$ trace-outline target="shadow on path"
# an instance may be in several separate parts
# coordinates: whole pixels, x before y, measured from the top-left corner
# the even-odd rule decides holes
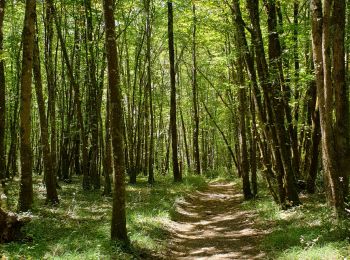
[[[210,185],[205,191],[199,191],[185,198],[184,200],[177,202],[175,219],[170,226],[171,237],[167,259],[254,259],[261,259],[265,257],[264,253],[259,251],[258,246],[264,234],[263,231],[256,229],[254,222],[256,216],[253,211],[245,211],[240,208],[240,203],[244,200],[238,189],[239,188],[230,184],[215,183]]]

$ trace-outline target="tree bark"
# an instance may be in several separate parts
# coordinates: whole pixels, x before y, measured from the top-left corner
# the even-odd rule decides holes
[[[84,190],[89,190],[91,187],[91,179],[89,174],[88,163],[88,146],[84,120],[82,112],[82,108],[81,101],[79,95],[80,91],[79,90],[79,86],[74,76],[73,68],[71,63],[69,59],[68,52],[66,47],[64,38],[62,34],[61,26],[58,19],[56,11],[53,6],[52,0],[47,1],[50,2],[53,9],[52,13],[53,13],[55,23],[59,40],[61,44],[62,54],[63,52],[63,58],[66,64],[67,68],[68,76],[70,80],[74,90],[74,100],[76,109],[78,124],[80,131],[80,135],[82,142],[82,148],[81,146],[82,154],[82,159],[83,181],[83,186]]]
[[[56,148],[57,144],[56,135],[56,85],[54,73],[53,54],[53,39],[54,35],[53,30],[53,9],[51,1],[46,1],[46,18],[44,21],[46,30],[45,41],[45,65],[47,81],[48,95],[48,116],[50,120],[51,144],[51,155],[52,171],[57,175],[57,155]]]
[[[120,86],[120,79],[118,66],[118,54],[116,42],[116,38],[114,12],[114,0],[104,0],[103,3],[104,14],[106,30],[106,46],[108,70],[108,86],[110,97],[111,119],[111,132],[113,152],[114,172],[114,180],[113,203],[112,213],[111,236],[111,240],[119,240],[126,244],[129,243],[126,226],[125,199],[125,185],[124,181],[125,177],[124,149],[123,138],[123,134],[124,128],[123,123],[122,96]]]
[[[317,95],[319,103],[322,147],[323,168],[327,185],[326,191],[329,204],[333,207],[338,217],[344,216],[344,200],[345,196],[344,182],[347,182],[347,172],[341,172],[342,162],[345,158],[343,152],[342,147],[336,147],[339,143],[337,140],[339,133],[334,129],[338,124],[333,122],[333,112],[335,108],[336,117],[344,117],[336,112],[349,114],[348,108],[344,110],[334,107],[334,88],[337,88],[335,92],[344,90],[342,83],[343,77],[341,74],[345,72],[342,69],[343,58],[339,57],[340,53],[344,54],[342,49],[333,52],[333,83],[332,76],[332,59],[331,50],[332,40],[338,39],[337,45],[343,45],[342,33],[345,16],[340,9],[334,9],[339,12],[340,19],[337,26],[332,23],[331,15],[333,2],[329,0],[325,0],[323,6],[321,0],[311,0],[312,26],[312,40],[317,89]],[[344,0],[340,0],[334,7],[345,6]],[[334,31],[333,36],[331,33],[331,26],[335,26]],[[334,86],[335,81],[340,85],[340,89]],[[340,157],[336,152],[340,151]]]
[[[4,61],[2,58],[0,61],[0,185],[2,184],[1,183],[5,177],[6,173],[6,166],[5,153],[6,155],[5,146],[5,131],[6,123],[5,125],[6,113],[6,105],[5,98],[6,94],[5,75],[5,66]],[[3,37],[4,39],[3,30],[3,26],[5,11],[5,0],[0,0],[0,52],[4,52],[3,43]]]
[[[243,184],[243,195],[246,200],[252,199],[253,195],[251,191],[249,173],[249,164],[247,143],[246,122],[246,117],[247,105],[246,98],[247,100],[246,94],[246,90],[244,84],[243,67],[242,69],[243,58],[239,57],[238,61],[237,74],[237,78],[239,86],[238,95],[238,114],[239,112],[238,119],[239,122],[238,127],[238,134],[239,150],[240,154],[239,158],[241,173]]]
[[[173,174],[175,182],[182,182],[182,175],[179,169],[178,158],[178,141],[177,132],[176,109],[176,83],[175,78],[176,74],[175,69],[174,38],[173,31],[173,6],[172,1],[167,1],[168,11],[168,41],[169,49],[170,71],[171,90],[170,113],[170,121],[172,149]]]
[[[99,148],[98,143],[99,124],[100,108],[100,101],[99,94],[98,85],[96,77],[96,65],[94,45],[93,36],[93,32],[92,7],[91,0],[84,0],[85,12],[86,25],[87,51],[88,81],[88,97],[87,108],[89,120],[86,133],[89,137],[91,146],[89,152],[89,165],[88,170],[92,185],[94,189],[100,189],[100,177],[98,167]]]
[[[112,151],[111,138],[111,122],[110,101],[109,92],[107,89],[106,99],[107,101],[106,110],[105,129],[106,127],[105,144],[105,153],[104,166],[104,170],[105,178],[103,195],[108,196],[112,193],[111,186],[111,180],[110,176],[112,175],[113,171]]]
[[[199,112],[198,97],[197,74],[197,56],[196,35],[197,27],[196,6],[194,1],[192,7],[193,22],[192,41],[192,89],[193,111],[193,118],[194,122],[193,133],[193,151],[195,171],[197,175],[201,174],[200,156],[199,151]]]
[[[35,88],[37,101],[39,110],[39,114],[41,134],[41,140],[43,156],[44,170],[46,190],[46,203],[57,204],[59,203],[56,187],[56,178],[52,163],[52,156],[49,143],[49,138],[48,127],[46,117],[46,111],[42,88],[42,81],[40,63],[40,56],[38,38],[35,41],[34,51],[33,70],[35,82]]]
[[[350,158],[350,133],[349,110],[349,85],[346,81],[345,54],[345,37],[346,5],[344,0],[334,0],[333,15],[332,17],[334,38],[333,36],[333,78],[334,82],[333,85],[335,89],[335,107],[336,117],[335,128],[336,140],[335,138],[336,146],[336,151],[339,164],[339,176],[342,180],[340,185],[343,192],[343,197],[346,198],[349,192],[349,182],[350,168],[349,164]]]
[[[27,0],[26,2],[24,23],[23,36],[23,55],[22,66],[21,81],[20,114],[20,153],[21,171],[20,188],[18,206],[18,211],[27,211],[31,209],[33,201],[32,165],[31,131],[31,99],[32,97],[31,92],[33,59],[35,27],[36,7],[36,0]]]
[[[147,52],[146,50],[147,68],[147,87],[146,91],[148,92],[148,104],[145,106],[150,109],[146,109],[149,113],[147,117],[147,122],[149,119],[150,123],[145,125],[149,127],[149,150],[145,152],[148,153],[148,183],[153,185],[154,181],[154,120],[153,109],[152,86],[152,79],[151,62],[152,64],[151,57],[151,39],[152,35],[151,24],[151,0],[146,0],[146,10],[147,14],[146,29],[146,44]],[[148,136],[145,136],[147,140]]]

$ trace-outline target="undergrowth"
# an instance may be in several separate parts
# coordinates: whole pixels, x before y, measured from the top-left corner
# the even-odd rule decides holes
[[[263,189],[257,199],[243,203],[242,207],[245,209],[254,210],[258,213],[257,222],[258,227],[267,232],[260,247],[262,251],[267,252],[267,259],[288,259],[317,260],[322,259],[326,260],[339,259],[348,259],[350,255],[350,242],[349,244],[350,233],[349,229],[350,225],[349,220],[345,220],[341,222],[336,221],[335,217],[325,201],[323,194],[309,195],[301,194],[302,205],[288,210],[281,210],[276,203],[274,203],[267,191]]]
[[[158,177],[157,182],[152,186],[148,185],[146,179],[140,178],[137,185],[127,185],[127,227],[132,246],[126,250],[117,245],[110,242],[110,223],[112,198],[101,196],[101,191],[82,191],[80,178],[75,178],[71,184],[61,184],[63,188],[59,191],[60,203],[56,208],[44,205],[45,190],[38,176],[35,180],[35,203],[31,213],[32,221],[25,227],[25,231],[28,236],[32,237],[32,241],[23,243],[15,242],[0,246],[0,257],[12,259],[135,259],[165,250],[165,239],[167,234],[164,224],[170,220],[170,216],[175,200],[188,193],[206,186],[205,180],[197,176],[190,176],[185,178],[182,184],[173,183],[171,177]],[[17,198],[18,183],[14,182],[11,186],[9,192],[9,207],[15,210]]]
[[[232,176],[212,173],[206,178],[193,175],[187,176],[182,184],[174,183],[170,177],[158,177],[157,182],[152,186],[148,185],[146,178],[140,178],[137,185],[127,185],[127,222],[129,235],[132,247],[123,250],[120,246],[110,243],[110,236],[111,198],[101,196],[101,191],[83,191],[81,187],[81,179],[76,177],[71,184],[61,184],[63,188],[59,191],[60,197],[60,204],[56,207],[50,207],[44,204],[45,190],[39,178],[35,178],[35,204],[31,213],[32,221],[25,227],[25,231],[33,240],[29,242],[15,242],[0,246],[0,256],[4,256],[10,259],[135,259],[147,257],[151,260],[153,255],[166,251],[166,243],[168,236],[165,224],[169,222],[174,213],[174,202],[191,192],[206,187],[208,178],[213,182],[223,182],[232,181]],[[259,195],[256,199],[242,203],[242,209],[255,211],[257,215],[255,223],[259,229],[267,231],[259,248],[267,254],[266,259],[325,259],[348,259],[350,255],[350,242],[349,221],[336,222],[332,212],[327,206],[323,194],[309,195],[301,195],[302,205],[288,210],[281,210],[272,200],[266,188],[260,187]],[[9,204],[12,209],[16,207],[18,184],[15,180],[10,188],[9,193]],[[237,187],[241,190],[240,181],[235,181]]]

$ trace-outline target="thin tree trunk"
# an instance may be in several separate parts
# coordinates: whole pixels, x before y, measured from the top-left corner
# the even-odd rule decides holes
[[[111,129],[110,120],[111,116],[110,109],[110,101],[109,92],[107,89],[107,96],[106,100],[107,100],[106,110],[105,129],[106,127],[105,146],[105,153],[104,170],[105,178],[103,195],[108,196],[112,193],[111,187],[111,180],[110,176],[112,175],[113,171],[112,151],[111,142]]]
[[[188,147],[187,138],[186,128],[183,116],[182,110],[180,107],[180,114],[182,127],[184,140],[185,149],[186,159],[188,169],[190,169],[191,165],[190,156]]]
[[[51,147],[52,169],[56,175],[57,172],[57,157],[56,148],[57,144],[56,135],[56,85],[54,73],[54,68],[52,56],[53,52],[53,35],[54,37],[53,28],[53,9],[51,1],[46,1],[46,9],[45,30],[46,34],[45,41],[45,66],[47,79],[48,95],[48,116],[50,120],[51,131]]]
[[[217,123],[214,119],[214,118],[209,111],[205,104],[203,102],[203,108],[204,106],[205,110],[216,127],[220,133],[232,158],[236,167],[238,171],[240,170],[238,162],[238,157],[237,159],[230,144],[225,134]]]
[[[5,125],[6,113],[6,108],[5,97],[6,93],[5,76],[5,68],[4,61],[2,58],[0,61],[0,181],[1,183],[5,177],[6,173],[6,163],[5,156],[6,152],[5,147],[5,131],[6,123]],[[0,0],[0,52],[4,52],[3,43],[3,37],[4,39],[3,30],[3,26],[5,11],[5,0]]]
[[[62,33],[60,24],[55,10],[52,11],[56,27],[59,40],[61,44],[61,48],[63,53],[63,58],[66,64],[67,68],[68,75],[74,90],[74,96],[76,108],[78,123],[80,130],[80,134],[82,142],[82,155],[83,183],[83,187],[86,191],[91,188],[91,182],[89,174],[88,163],[88,146],[87,139],[84,122],[82,111],[82,107],[81,102],[79,95],[80,91],[79,92],[79,87],[74,76],[73,68],[68,56],[68,54],[64,39]],[[53,9],[52,0],[48,0],[51,4]]]
[[[89,136],[91,146],[89,153],[89,175],[91,179],[91,183],[95,189],[100,189],[100,179],[98,167],[97,168],[99,153],[98,140],[99,124],[98,120],[100,112],[99,109],[100,107],[99,102],[100,104],[98,85],[96,77],[96,63],[94,49],[93,32],[92,9],[91,4],[91,0],[84,0],[86,21],[87,54],[88,76],[88,100],[87,104],[89,113],[88,115],[90,120],[86,134],[90,131]]]
[[[52,155],[50,149],[49,140],[48,127],[46,117],[46,111],[42,88],[42,79],[41,74],[40,61],[39,46],[38,39],[36,39],[34,49],[33,72],[34,73],[35,85],[36,96],[39,110],[39,114],[41,134],[42,153],[43,157],[45,181],[46,189],[46,203],[55,204],[59,203],[56,187],[56,178],[54,170],[52,166]]]
[[[276,58],[280,58],[281,48],[279,43],[278,34],[276,31],[272,31],[276,26],[276,13],[274,1],[270,1],[269,8],[268,29],[269,27],[269,43],[270,71],[267,64],[260,25],[259,10],[259,4],[257,1],[247,0],[247,7],[253,28],[252,36],[256,54],[257,69],[260,81],[263,89],[267,114],[271,127],[274,146],[272,149],[277,157],[276,157],[279,168],[279,177],[286,191],[289,206],[299,205],[300,201],[298,195],[295,184],[295,178],[291,161],[290,149],[287,149],[286,144],[287,144],[286,131],[284,125],[284,115],[280,112],[286,110],[282,99],[281,92],[278,96],[278,86],[274,86],[274,84],[270,83],[269,77],[274,76],[276,77],[274,82],[278,82],[283,85],[281,80],[283,76],[277,71],[281,64],[276,64]],[[273,91],[274,89],[277,93]]]
[[[198,111],[199,105],[198,107],[197,74],[197,55],[196,50],[197,52],[196,41],[197,20],[196,15],[196,7],[195,2],[193,2],[192,7],[193,22],[192,41],[192,88],[193,110],[194,121],[193,134],[193,154],[194,158],[195,170],[196,174],[201,174],[201,170],[199,150],[199,115]]]
[[[181,173],[179,169],[178,158],[178,143],[177,132],[176,109],[176,85],[175,78],[176,74],[175,69],[174,45],[173,24],[173,6],[172,1],[167,1],[168,11],[168,37],[169,49],[170,71],[171,90],[170,115],[170,121],[172,149],[173,174],[175,182],[182,182],[182,177]]]
[[[152,86],[151,55],[151,39],[152,35],[151,26],[151,0],[146,0],[146,10],[147,14],[146,29],[146,44],[147,52],[146,50],[147,68],[147,88],[149,103],[145,106],[148,107],[147,111],[149,114],[147,117],[147,121],[150,120],[149,130],[149,151],[145,151],[148,153],[148,183],[153,185],[154,181],[154,124],[153,105],[152,90]],[[148,136],[145,137],[147,140]],[[146,128],[147,126],[149,124],[146,124]]]
[[[243,60],[240,56],[238,62],[239,64],[237,70],[237,80],[239,85],[238,96],[238,114],[239,112],[238,119],[238,138],[240,157],[239,163],[240,163],[241,174],[243,183],[243,195],[246,200],[252,199],[253,195],[251,191],[249,175],[249,163],[247,146],[246,123],[246,113],[247,109],[246,94],[246,90],[244,87],[244,80],[242,64]]]
[[[251,174],[252,192],[254,197],[256,197],[258,192],[257,175],[257,136],[258,134],[256,126],[256,119],[253,101],[251,97],[250,99],[250,103],[251,121],[250,143],[250,162]]]

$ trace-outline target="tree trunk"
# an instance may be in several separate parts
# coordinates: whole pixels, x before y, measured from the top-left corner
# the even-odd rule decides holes
[[[92,13],[91,0],[84,0],[85,11],[86,25],[87,51],[88,81],[88,97],[87,108],[89,120],[88,128],[86,132],[89,136],[91,146],[89,152],[89,165],[88,169],[92,184],[94,189],[100,189],[100,177],[98,167],[99,148],[98,145],[99,121],[98,121],[100,112],[99,109],[100,105],[98,85],[96,77],[96,66],[94,45],[93,36],[93,29]]]
[[[20,188],[18,206],[18,211],[27,211],[31,209],[33,201],[32,165],[31,131],[31,92],[32,76],[33,60],[34,42],[35,28],[36,6],[36,0],[27,0],[26,3],[23,36],[23,58],[22,63],[20,109],[20,153],[21,171]]]
[[[345,27],[346,5],[344,0],[336,0],[334,3],[332,21],[333,19],[333,27],[332,29],[334,34],[333,43],[333,78],[334,82],[333,85],[335,89],[335,109],[336,115],[335,132],[336,136],[335,140],[336,144],[336,150],[339,166],[339,178],[341,178],[341,188],[343,191],[343,197],[346,198],[349,192],[349,182],[350,168],[349,164],[350,158],[350,138],[349,105],[349,82],[346,82],[345,53]]]
[[[284,115],[280,112],[285,110],[283,103],[283,97],[280,92],[279,88],[280,86],[271,83],[269,77],[274,77],[274,83],[277,82],[281,83],[281,75],[278,74],[278,64],[274,64],[281,59],[275,60],[280,57],[281,49],[278,38],[278,33],[272,29],[276,27],[276,11],[274,1],[270,1],[269,7],[268,28],[270,32],[269,35],[269,55],[271,68],[268,67],[265,55],[261,30],[260,26],[259,9],[259,4],[257,1],[247,0],[247,7],[253,28],[252,38],[256,53],[256,57],[257,69],[264,95],[268,121],[270,123],[271,133],[273,144],[272,150],[275,156],[278,169],[280,183],[279,184],[280,188],[284,187],[286,191],[289,206],[299,205],[300,201],[298,195],[295,184],[295,178],[291,161],[290,151],[285,144],[287,144],[286,131],[284,125]]]
[[[106,130],[105,141],[105,151],[104,170],[105,178],[103,195],[108,196],[112,193],[111,187],[111,180],[110,176],[112,175],[113,171],[112,153],[111,140],[111,129],[110,120],[111,116],[110,109],[110,101],[109,92],[107,89],[106,102],[107,102],[106,109],[106,113],[105,126]]]
[[[52,166],[52,155],[50,149],[49,140],[48,127],[46,118],[45,103],[43,95],[42,87],[42,83],[40,63],[40,56],[38,38],[35,42],[34,51],[33,70],[35,82],[35,88],[38,106],[39,110],[39,114],[41,134],[41,140],[43,156],[44,170],[46,190],[46,202],[48,203],[55,204],[59,203],[56,187],[56,178],[54,170]]]
[[[5,177],[6,173],[6,166],[5,153],[6,155],[5,146],[5,130],[6,108],[5,97],[6,93],[5,76],[5,68],[4,61],[2,58],[0,61],[0,185],[2,184],[1,183]],[[5,0],[0,0],[0,52],[4,52],[3,45],[3,26],[5,11]]]
[[[198,103],[197,70],[197,55],[196,50],[197,52],[196,41],[196,25],[197,27],[196,9],[195,2],[193,2],[192,8],[193,20],[192,43],[192,82],[193,116],[194,121],[193,134],[193,150],[195,169],[196,174],[201,174],[201,170],[199,150],[199,117],[198,113],[199,107]]]
[[[172,149],[173,174],[175,182],[182,182],[182,175],[179,169],[178,158],[178,143],[177,132],[176,109],[176,98],[175,65],[174,43],[173,26],[173,6],[172,1],[167,1],[168,11],[168,37],[169,49],[170,71],[171,90],[170,113],[170,121]]]
[[[250,142],[250,160],[251,176],[252,192],[254,197],[256,197],[258,193],[257,174],[257,136],[258,134],[256,126],[256,118],[253,101],[251,97],[250,99],[250,103],[251,121]]]
[[[147,112],[149,112],[147,118],[147,122],[149,119],[150,123],[145,126],[149,125],[149,150],[145,152],[148,153],[148,183],[153,185],[154,181],[154,120],[153,109],[152,86],[151,55],[151,39],[152,35],[151,24],[151,0],[146,0],[146,10],[147,14],[146,29],[146,44],[147,52],[146,50],[147,68],[147,87],[146,91],[148,92],[148,97],[149,101],[146,107],[148,107]],[[147,140],[148,136],[145,136]]]
[[[61,27],[55,10],[52,11],[53,14],[58,36],[61,46],[63,57],[67,67],[68,76],[70,80],[74,90],[74,98],[76,109],[78,124],[80,131],[80,135],[82,142],[82,148],[81,146],[82,154],[82,159],[83,181],[83,187],[85,191],[91,188],[91,182],[89,174],[88,163],[88,142],[86,134],[81,102],[79,95],[80,91],[79,86],[74,76],[73,68],[71,63],[69,59],[68,53],[62,33]],[[52,0],[48,0],[51,4],[53,9]]]
[[[249,164],[247,144],[246,123],[246,113],[247,109],[246,94],[246,90],[244,84],[243,68],[242,65],[243,60],[240,56],[238,60],[237,75],[237,80],[239,85],[238,96],[238,120],[239,122],[238,127],[238,131],[239,153],[240,151],[239,161],[241,173],[243,184],[243,190],[244,198],[247,200],[252,199],[253,195],[251,191],[249,175]]]
[[[181,123],[183,132],[184,142],[185,149],[186,161],[188,169],[190,169],[191,165],[190,155],[189,152],[187,139],[187,135],[186,128],[183,116],[182,110],[180,107],[180,111]]]
[[[120,86],[120,82],[118,64],[118,54],[117,50],[114,13],[114,0],[103,0],[104,15],[106,28],[106,46],[108,69],[108,86],[110,97],[111,119],[111,133],[113,150],[114,172],[115,177],[114,180],[113,203],[112,213],[111,236],[111,240],[119,240],[126,244],[129,243],[126,226],[125,197],[125,185],[124,181],[125,177],[124,151],[123,136],[123,123],[122,96]]]
[[[343,185],[347,180],[347,172],[340,172],[344,158],[342,147],[337,147],[340,134],[338,131],[343,131],[342,127],[336,131],[334,129],[339,122],[333,123],[334,99],[334,90],[336,90],[336,96],[340,91],[345,97],[343,82],[344,76],[340,74],[345,73],[341,64],[344,62],[343,47],[338,47],[343,50],[334,50],[333,55],[333,82],[332,78],[331,49],[332,40],[338,39],[337,45],[343,45],[344,37],[343,33],[345,21],[345,13],[337,8],[345,6],[345,2],[341,0],[334,5],[338,13],[340,17],[337,25],[333,24],[331,19],[332,5],[331,0],[325,0],[323,7],[321,0],[311,0],[312,24],[312,39],[317,89],[317,95],[319,103],[322,147],[323,168],[327,185],[328,202],[334,209],[338,217],[344,216],[344,196],[346,191]],[[340,103],[336,103],[335,111],[337,119],[345,116],[336,113],[348,113],[348,108],[344,110],[336,105]],[[334,33],[332,38],[331,29],[333,26]],[[341,86],[333,86],[336,82]],[[342,98],[340,101],[336,100],[336,102],[342,102]],[[340,156],[336,153],[340,152]]]

